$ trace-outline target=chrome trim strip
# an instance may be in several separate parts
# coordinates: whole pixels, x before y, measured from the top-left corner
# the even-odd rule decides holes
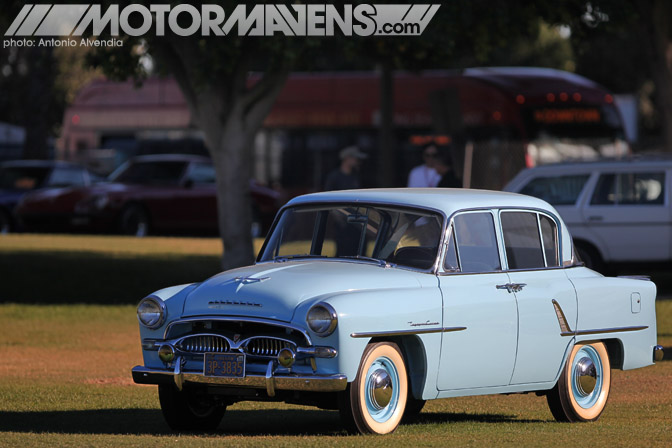
[[[306,339],[309,345],[313,345],[312,340],[306,330],[298,326],[288,323],[275,321],[262,318],[214,316],[205,315],[205,316],[192,317],[173,321],[168,324],[165,329],[163,339],[166,339],[171,329],[174,325],[204,321],[236,322],[246,322],[260,324],[265,324],[282,328],[288,328],[300,332]]]
[[[347,385],[347,377],[343,374],[321,375],[282,374],[273,376],[274,390],[290,390],[324,392],[334,392],[346,390]],[[220,386],[247,388],[266,389],[267,385],[266,375],[251,374],[241,378],[213,377],[205,377],[202,373],[192,372],[181,372],[180,374],[183,382],[206,384]],[[137,366],[132,369],[133,381],[139,384],[168,384],[174,381],[172,371],[147,368],[143,366]]]
[[[558,302],[554,298],[552,301],[555,311],[560,327],[561,331],[561,335],[574,334],[571,329],[564,313]]]
[[[445,327],[443,328],[426,329],[422,330],[418,329],[406,330],[398,330],[375,332],[371,332],[351,333],[351,338],[361,338],[378,337],[393,336],[414,335],[423,334],[440,333],[462,331],[467,329],[467,327]]]
[[[598,329],[582,330],[578,330],[575,332],[562,332],[560,336],[578,336],[598,334],[608,333],[629,332],[636,331],[640,331],[650,328],[647,326],[634,326],[630,327],[621,327]]]

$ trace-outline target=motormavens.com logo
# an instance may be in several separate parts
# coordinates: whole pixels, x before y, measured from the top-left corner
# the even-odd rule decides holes
[[[162,36],[169,32],[179,36],[226,36],[230,34],[241,36],[332,36],[336,35],[355,36],[418,36],[422,34],[439,8],[438,4],[389,5],[367,4],[350,5],[310,4],[285,5],[281,4],[239,5],[227,12],[221,5],[204,4],[199,7],[187,4],[176,5],[160,4],[143,5],[131,4],[123,7],[113,4],[104,9],[100,4],[25,4],[4,34],[6,38],[52,37],[80,37],[87,33],[97,36],[106,33],[112,37],[153,35]]]

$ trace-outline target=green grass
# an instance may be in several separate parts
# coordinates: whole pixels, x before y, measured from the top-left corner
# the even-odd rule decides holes
[[[402,425],[394,434],[382,437],[346,435],[336,412],[276,403],[239,403],[229,408],[217,432],[213,434],[174,434],[165,425],[159,407],[155,387],[134,385],[130,378],[130,367],[142,362],[134,306],[64,305],[32,305],[2,304],[0,308],[0,328],[4,329],[0,343],[0,446],[94,446],[98,447],[151,446],[201,447],[218,446],[344,446],[388,447],[393,446],[454,446],[458,447],[508,446],[523,447],[587,445],[592,446],[669,446],[672,402],[672,362],[664,361],[654,366],[632,371],[614,371],[610,401],[601,419],[590,424],[562,424],[554,422],[544,399],[533,394],[523,395],[471,397],[431,401],[416,421]],[[657,304],[659,337],[672,343],[672,301],[662,301]]]

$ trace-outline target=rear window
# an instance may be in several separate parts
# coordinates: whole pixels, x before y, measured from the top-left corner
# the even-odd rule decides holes
[[[589,177],[588,173],[579,175],[570,175],[547,177],[538,177],[530,181],[520,192],[521,193],[539,198],[553,205],[571,205],[575,204]]]

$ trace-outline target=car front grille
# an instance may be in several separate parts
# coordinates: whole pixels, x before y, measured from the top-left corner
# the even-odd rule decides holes
[[[289,348],[295,351],[297,345],[290,341],[278,338],[262,337],[254,337],[256,338],[251,338],[245,343],[244,348],[245,353],[256,356],[261,356],[276,357],[282,348]]]
[[[198,334],[185,337],[178,341],[175,345],[180,352],[189,354],[198,355],[206,353],[228,353],[243,352],[249,356],[275,358],[282,348],[289,348],[295,351],[297,346],[294,342],[281,338],[265,336],[254,336],[241,341],[233,342],[224,336],[211,334]]]
[[[230,348],[230,342],[224,337],[216,335],[195,335],[183,339],[176,345],[177,349],[183,352],[192,353],[199,353],[214,352],[219,353],[228,352]]]

